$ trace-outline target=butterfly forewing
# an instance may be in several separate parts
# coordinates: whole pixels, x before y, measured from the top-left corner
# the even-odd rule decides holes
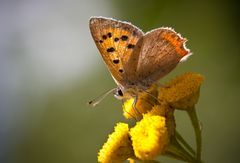
[[[125,86],[127,73],[126,72],[126,65],[130,57],[133,53],[135,51],[137,42],[142,38],[143,32],[136,27],[128,23],[119,21],[112,19],[100,17],[92,17],[90,20],[90,28],[92,36],[106,64],[112,75],[118,84]]]
[[[134,80],[138,81],[144,85],[148,86],[155,82],[167,74],[177,66],[177,65],[183,57],[189,54],[189,50],[185,48],[184,44],[185,46],[186,39],[182,38],[181,36],[171,29],[169,28],[159,28],[145,34],[143,38],[143,41],[140,54],[139,55],[139,60],[137,68],[137,72],[136,79]]]

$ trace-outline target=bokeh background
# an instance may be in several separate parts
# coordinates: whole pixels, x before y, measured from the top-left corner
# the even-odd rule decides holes
[[[240,80],[239,73],[240,59],[239,4],[235,1],[211,1],[205,0],[199,1],[179,0],[130,0],[113,1],[107,0],[44,0],[40,1],[34,0],[0,0],[0,6],[0,139],[0,163],[7,163],[92,163],[97,162],[97,153],[107,138],[108,134],[112,132],[116,122],[122,121],[126,122],[122,115],[121,103],[110,96],[95,108],[91,108],[86,105],[87,101],[97,96],[115,85],[101,58],[89,32],[88,22],[90,16],[104,16],[129,21],[146,31],[162,26],[170,26],[189,40],[187,45],[194,54],[188,61],[181,64],[160,82],[168,80],[179,74],[189,71],[200,73],[206,77],[201,90],[201,96],[196,109],[203,125],[203,159],[208,163],[240,162],[240,140],[239,119],[240,111],[239,104]],[[193,132],[187,116],[182,112],[176,112],[178,129],[190,143],[194,145]],[[158,157],[163,162],[180,162],[164,157]]]

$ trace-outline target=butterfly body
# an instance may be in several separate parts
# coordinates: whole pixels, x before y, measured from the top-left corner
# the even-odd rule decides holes
[[[121,90],[124,98],[136,97],[139,92],[146,90],[154,83],[174,69],[181,60],[190,54],[190,52],[185,46],[186,39],[182,37],[170,28],[158,28],[144,34],[139,28],[127,22],[124,22],[109,18],[99,17],[92,17],[89,24],[91,33],[96,45],[100,52],[104,61],[106,64],[113,78],[118,86],[117,90]]]

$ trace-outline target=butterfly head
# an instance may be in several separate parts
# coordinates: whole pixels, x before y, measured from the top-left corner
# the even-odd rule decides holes
[[[118,87],[117,89],[116,87],[116,91],[114,93],[114,97],[120,100],[124,99],[124,95],[122,90],[120,90],[122,89]]]
[[[130,88],[127,88],[117,87],[114,93],[114,97],[120,100],[127,99],[129,99],[135,97],[139,94],[140,90],[138,90],[138,89],[134,87]]]

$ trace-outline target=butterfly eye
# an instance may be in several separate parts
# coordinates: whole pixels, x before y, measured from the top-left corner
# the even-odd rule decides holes
[[[119,88],[117,88],[116,93],[115,91],[114,95],[116,98],[121,100],[122,98],[123,100],[123,93],[121,89]]]
[[[118,90],[118,95],[121,96],[123,96],[123,91],[122,93],[121,89]]]

